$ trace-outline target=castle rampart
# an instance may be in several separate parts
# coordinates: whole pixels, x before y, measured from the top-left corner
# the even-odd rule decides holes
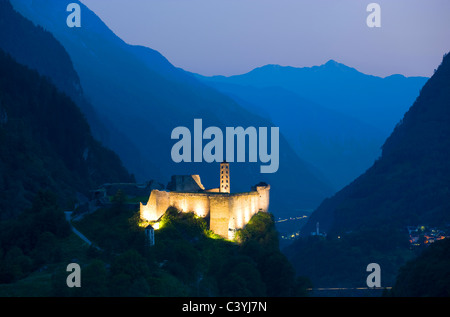
[[[200,217],[205,217],[209,216],[210,222],[210,229],[220,236],[229,239],[233,239],[235,230],[243,228],[249,221],[253,215],[260,211],[268,212],[269,206],[269,198],[270,186],[266,184],[259,184],[252,188],[252,191],[241,193],[226,193],[214,191],[204,190],[196,192],[186,192],[153,190],[146,205],[140,204],[140,216],[143,220],[150,221],[157,221],[166,211],[171,206],[175,207],[182,212],[193,212]],[[201,184],[199,176],[195,175],[195,183]],[[188,184],[192,184],[188,177],[183,177]],[[184,188],[182,184],[178,184],[179,188]]]

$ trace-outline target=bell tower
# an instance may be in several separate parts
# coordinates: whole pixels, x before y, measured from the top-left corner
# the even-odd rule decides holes
[[[228,163],[225,161],[220,164],[220,192],[223,193],[230,193],[230,178],[229,163]]]

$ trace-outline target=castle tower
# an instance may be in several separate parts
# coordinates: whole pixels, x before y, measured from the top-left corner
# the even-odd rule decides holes
[[[230,178],[229,163],[228,163],[225,161],[221,163],[220,168],[220,192],[223,193],[230,193]]]

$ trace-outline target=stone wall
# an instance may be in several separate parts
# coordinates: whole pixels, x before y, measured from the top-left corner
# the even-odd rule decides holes
[[[148,221],[157,221],[165,212],[170,206],[170,192],[165,191],[153,190],[150,195],[149,199],[146,205],[140,204],[140,215],[141,219]]]
[[[168,207],[173,206],[183,212],[194,212],[201,217],[210,216],[210,229],[220,236],[229,239],[233,239],[235,230],[243,228],[249,221],[253,215],[260,211],[267,212],[269,207],[269,196],[270,186],[266,186],[256,186],[254,191],[243,193],[233,194],[210,192],[200,192],[196,193],[180,192],[172,192],[153,190],[146,205],[140,204],[140,215],[143,220],[152,221],[157,221],[164,214]]]
[[[225,238],[229,238],[229,232],[230,208],[230,194],[216,194],[210,196],[210,230],[219,235]]]
[[[208,216],[210,209],[210,204],[209,195],[206,193],[190,193],[170,192],[169,195],[170,206],[174,206],[179,210],[183,212],[193,212],[200,217],[204,217]]]

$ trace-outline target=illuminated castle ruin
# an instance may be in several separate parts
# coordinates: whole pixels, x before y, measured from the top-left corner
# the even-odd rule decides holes
[[[220,166],[220,187],[206,190],[201,183],[199,175],[173,176],[167,191],[157,190],[152,190],[148,201],[146,205],[140,203],[140,216],[142,220],[149,221],[157,221],[166,211],[171,206],[172,206],[183,212],[193,212],[200,217],[205,217],[209,216],[210,225],[210,229],[220,236],[229,239],[233,239],[235,231],[244,227],[249,221],[253,215],[260,211],[267,212],[269,207],[269,197],[270,185],[263,183],[254,186],[250,192],[236,193],[230,193],[230,172],[228,163],[224,162]]]

